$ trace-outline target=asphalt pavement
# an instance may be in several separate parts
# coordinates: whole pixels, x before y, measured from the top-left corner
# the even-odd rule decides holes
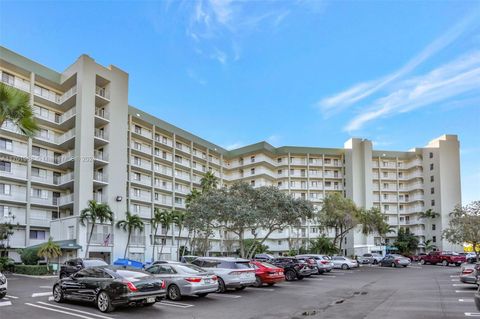
[[[205,298],[188,297],[178,302],[162,301],[149,308],[138,307],[118,308],[114,312],[106,314],[100,312],[92,305],[86,303],[70,302],[58,304],[51,300],[51,293],[55,278],[29,278],[12,275],[8,275],[9,285],[8,296],[0,301],[0,319],[82,318],[87,319],[136,318],[158,317],[164,319],[207,319],[226,318],[231,319],[278,318],[293,319],[302,318],[321,319],[336,318],[358,318],[373,319],[382,318],[397,319],[480,318],[480,314],[476,309],[472,299],[477,286],[459,283],[459,267],[428,266],[413,265],[407,268],[397,268],[366,266],[352,270],[334,270],[328,274],[313,276],[300,281],[286,282],[272,287],[256,288],[248,288],[243,291],[230,291],[224,294],[211,294]]]

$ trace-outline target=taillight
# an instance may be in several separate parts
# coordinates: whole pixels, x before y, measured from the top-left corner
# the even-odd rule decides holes
[[[329,261],[323,260],[320,262],[323,264],[329,264]]]
[[[162,279],[161,289],[165,289],[166,287],[166,282],[163,280]]]
[[[134,292],[138,291],[137,287],[131,282],[127,281],[122,282],[127,285],[127,287],[130,291]]]
[[[214,281],[218,280],[218,277],[214,275],[215,276],[213,276],[210,278]]]
[[[202,279],[199,277],[189,277],[184,279],[186,280],[186,281],[194,283],[198,283],[201,282]]]
[[[473,269],[467,269],[463,270],[462,274],[468,274],[473,273]]]

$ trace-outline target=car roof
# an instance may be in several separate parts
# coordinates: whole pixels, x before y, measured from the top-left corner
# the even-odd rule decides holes
[[[197,260],[209,260],[222,261],[239,262],[249,262],[249,260],[241,258],[233,257],[198,257]]]

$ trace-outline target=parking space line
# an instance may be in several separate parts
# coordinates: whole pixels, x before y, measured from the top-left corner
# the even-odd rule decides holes
[[[189,304],[180,303],[176,302],[168,301],[165,300],[158,303],[156,303],[156,305],[165,306],[169,306],[181,308],[187,308],[192,307],[195,305]]]
[[[257,289],[249,289],[249,291],[253,291],[258,292],[256,291],[265,292],[271,292],[275,291],[275,289],[269,288],[259,288]]]
[[[0,307],[7,306],[8,306],[12,305],[11,301],[2,301],[4,302],[0,302]]]
[[[307,277],[307,281],[309,279],[319,280],[323,280],[323,279],[319,277],[315,277],[311,276],[313,277]]]
[[[54,300],[54,297],[52,296],[51,295],[48,299],[48,301],[50,301]]]
[[[458,299],[459,302],[474,302],[474,300],[472,299]]]
[[[466,311],[465,316],[470,317],[480,317],[480,313],[467,313]]]
[[[466,284],[463,283],[459,284],[452,284],[453,287],[466,287],[464,288],[470,287],[468,288],[472,287],[473,289],[473,285],[471,284]]]
[[[472,293],[473,295],[474,291],[472,290],[455,290],[456,293]]]
[[[211,296],[215,296],[228,298],[237,299],[235,298],[240,298],[243,297],[238,295],[222,294],[216,293],[214,294],[210,294]]]
[[[51,311],[65,314],[69,315],[86,319],[92,319],[94,318],[90,317],[78,314],[72,313],[65,311],[51,308],[38,305],[29,303],[24,303],[29,306]]]
[[[50,307],[62,309],[88,315],[100,318],[108,319],[112,319],[112,317],[110,317],[93,313],[88,312],[67,307],[57,305],[50,303],[41,302],[37,302],[37,304],[41,304]]]
[[[6,295],[6,297],[14,299],[18,299],[19,297],[8,295]]]
[[[38,297],[47,296],[51,296],[52,294],[52,292],[44,292],[40,293],[33,293],[31,297]]]
[[[324,275],[324,278],[336,278],[336,275]]]
[[[52,289],[52,287],[50,286],[39,286],[39,288],[44,289]]]
[[[458,278],[461,276],[457,275],[452,275],[449,277],[454,278]]]

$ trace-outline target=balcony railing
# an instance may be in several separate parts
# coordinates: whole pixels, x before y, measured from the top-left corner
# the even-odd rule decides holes
[[[102,151],[94,150],[94,159],[102,161],[108,161],[108,154]]]
[[[73,194],[68,194],[57,198],[53,198],[56,200],[56,205],[60,205],[59,206],[68,204],[73,203],[74,199],[74,194],[72,193]]]
[[[95,111],[95,115],[104,119],[109,119],[109,112],[104,109],[97,108]]]
[[[106,246],[112,246],[114,242],[114,236],[113,232],[109,233],[95,233],[95,231],[92,235],[91,242],[91,244],[94,244]]]
[[[106,131],[96,128],[94,132],[94,136],[96,137],[104,140],[108,140],[108,135]]]
[[[3,76],[3,72],[2,71],[0,78],[1,82],[5,83],[6,84],[22,90],[28,92],[30,91],[30,82],[22,79],[15,76]]]
[[[105,183],[108,182],[108,179],[106,174],[105,173],[95,172],[94,173],[93,179],[96,181],[103,182]]]

